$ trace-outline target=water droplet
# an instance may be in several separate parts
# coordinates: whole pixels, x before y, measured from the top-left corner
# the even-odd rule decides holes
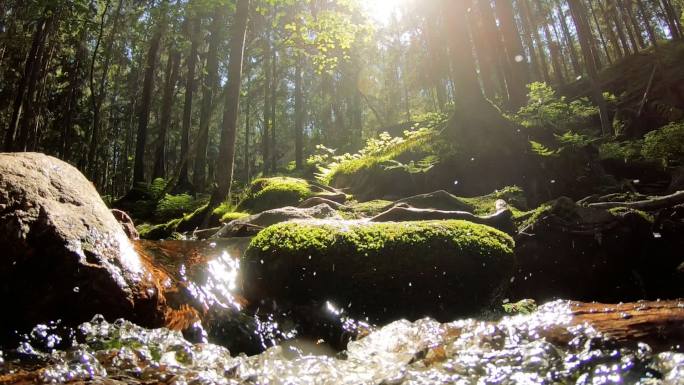
[[[455,180],[454,183],[454,185],[457,185],[459,183],[458,180]]]

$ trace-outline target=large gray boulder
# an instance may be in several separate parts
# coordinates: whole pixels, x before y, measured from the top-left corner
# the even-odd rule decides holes
[[[3,300],[4,315],[0,318],[0,331],[28,328],[37,323],[59,319],[68,323],[83,322],[98,312],[108,318],[124,317],[142,324],[151,325],[160,323],[159,298],[152,274],[115,218],[103,202],[93,185],[76,168],[55,158],[37,153],[0,153],[0,296]]]

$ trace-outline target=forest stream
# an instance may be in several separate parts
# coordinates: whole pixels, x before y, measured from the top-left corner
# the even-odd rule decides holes
[[[237,286],[240,281],[238,261],[249,242],[248,237],[210,241],[143,241],[137,247],[167,271],[208,309],[213,308],[233,323],[241,322],[264,352],[249,355],[212,343],[201,325],[194,325],[194,344],[176,330],[144,328],[122,319],[109,323],[100,315],[76,327],[67,327],[56,323],[40,324],[21,337],[17,347],[0,351],[0,384],[52,383],[127,384],[506,384],[681,384],[684,377],[684,301],[656,301],[609,305],[558,300],[536,307],[532,301],[518,303],[520,315],[490,315],[444,323],[427,318],[411,322],[402,320],[383,325],[373,325],[353,320],[333,304],[327,302],[328,319],[350,343],[341,351],[314,334],[300,335],[294,319],[272,314],[268,316],[241,313]]]
[[[684,385],[684,0],[0,0],[0,385],[58,384],[78,385]]]

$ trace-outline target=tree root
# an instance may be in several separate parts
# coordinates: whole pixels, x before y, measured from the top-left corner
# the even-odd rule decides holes
[[[587,206],[594,208],[606,209],[622,207],[641,210],[656,210],[673,206],[684,203],[684,191],[679,191],[671,195],[655,197],[650,199],[633,202],[599,202],[590,204]]]

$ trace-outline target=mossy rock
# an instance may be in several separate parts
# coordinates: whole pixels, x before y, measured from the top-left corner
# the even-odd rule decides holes
[[[145,221],[153,218],[157,204],[157,198],[152,191],[151,186],[145,183],[136,183],[126,195],[113,202],[112,208],[118,209],[127,213],[135,220]]]
[[[394,202],[386,200],[371,200],[373,201],[359,202],[354,201],[348,203],[339,210],[340,214],[346,219],[353,219],[370,218],[383,212],[389,206]]]
[[[561,298],[589,301],[614,302],[671,297],[682,296],[681,281],[674,274],[682,249],[677,253],[671,252],[682,234],[654,229],[654,218],[646,212],[624,208],[607,210],[591,207],[583,207],[568,198],[562,197],[528,213],[526,218],[521,217],[521,231],[516,238],[516,250],[517,272],[511,288],[511,299],[532,298],[540,302]]]
[[[504,200],[515,214],[519,213],[522,210],[526,209],[527,205],[523,190],[516,186],[511,186],[496,190],[492,193],[486,195],[473,197],[457,197],[444,190],[440,190],[430,193],[417,195],[399,200],[384,208],[387,209],[396,204],[405,203],[414,208],[453,211],[463,211],[472,213],[476,215],[487,215],[492,214],[497,211],[496,203],[500,200]]]
[[[280,304],[304,305],[328,301],[346,308],[349,314],[368,317],[374,323],[402,317],[411,318],[430,316],[445,320],[462,315],[473,314],[490,304],[500,288],[510,279],[514,267],[513,241],[508,235],[493,228],[464,221],[433,221],[389,223],[307,221],[284,223],[268,227],[253,239],[242,262],[245,295],[253,304],[270,298]]]
[[[250,213],[254,213],[287,206],[297,206],[299,203],[313,195],[312,187],[306,180],[302,179],[287,177],[274,177],[270,178],[261,178],[256,180],[251,183],[246,195],[238,205],[238,211],[245,211]]]

